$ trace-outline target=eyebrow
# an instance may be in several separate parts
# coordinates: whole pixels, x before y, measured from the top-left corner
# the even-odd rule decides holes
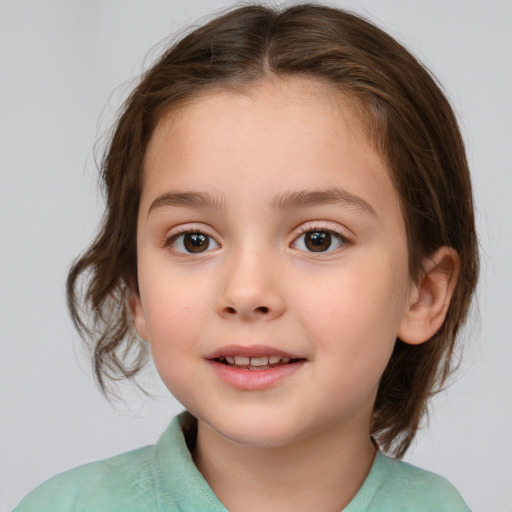
[[[377,216],[375,209],[365,200],[341,188],[330,188],[332,189],[312,191],[308,190],[298,191],[291,191],[276,195],[270,202],[273,209],[284,211],[325,205],[340,204],[355,208],[366,214]],[[148,211],[148,216],[153,210],[163,207],[179,207],[203,209],[225,209],[225,202],[223,198],[206,192],[175,192],[169,191],[157,197],[152,203]]]
[[[310,190],[288,192],[279,195],[274,198],[271,203],[274,208],[280,210],[285,210],[305,208],[324,205],[336,204],[340,203],[347,206],[353,207],[365,213],[373,216],[377,216],[375,209],[365,200],[341,188],[332,188],[327,190],[309,191]]]
[[[148,211],[148,216],[155,209],[163,207],[180,207],[204,209],[224,209],[224,202],[223,198],[214,196],[211,194],[203,192],[166,192],[155,199],[152,203]]]

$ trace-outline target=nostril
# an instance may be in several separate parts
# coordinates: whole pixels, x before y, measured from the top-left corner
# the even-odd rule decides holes
[[[266,315],[270,313],[270,308],[265,306],[257,307],[251,310],[250,307],[246,313],[244,308],[238,309],[231,306],[226,306],[223,308],[223,312],[228,315],[237,315],[239,314],[243,316],[247,313],[250,315],[252,310],[253,314],[261,314]]]

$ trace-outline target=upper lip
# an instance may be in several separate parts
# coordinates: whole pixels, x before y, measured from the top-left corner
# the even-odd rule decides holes
[[[291,359],[304,359],[300,356],[275,347],[260,344],[252,345],[241,345],[233,344],[231,345],[226,345],[215,350],[209,353],[204,357],[207,359],[215,359],[227,356],[243,356],[252,357],[273,356],[288,357]]]

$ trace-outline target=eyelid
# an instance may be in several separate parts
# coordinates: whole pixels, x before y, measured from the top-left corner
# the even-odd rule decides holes
[[[352,236],[348,236],[343,231],[350,231],[349,229],[343,227],[338,224],[334,225],[327,221],[310,221],[312,222],[302,224],[298,229],[298,233],[295,233],[291,243],[290,242],[290,247],[294,248],[293,245],[303,236],[308,233],[315,232],[325,232],[329,233],[342,242],[342,246],[331,250],[315,252],[313,251],[305,251],[298,249],[310,255],[312,254],[319,257],[333,254],[344,250],[346,247],[354,244],[354,240]]]
[[[341,225],[338,223],[330,221],[307,221],[309,222],[304,222],[296,229],[297,233],[294,235],[294,239],[305,233],[316,231],[323,231],[332,233],[337,235],[348,242],[352,242],[355,236],[351,230],[345,226]]]
[[[183,225],[180,225],[166,232],[162,241],[162,246],[165,248],[171,248],[172,244],[181,236],[188,234],[196,234],[194,233],[202,234],[213,240],[217,245],[216,249],[222,246],[217,235],[212,234],[212,230],[209,226],[194,224],[187,224]],[[196,255],[204,254],[214,249],[212,249],[202,252],[196,253]],[[179,254],[195,254],[193,253],[182,253],[179,251],[173,251]]]

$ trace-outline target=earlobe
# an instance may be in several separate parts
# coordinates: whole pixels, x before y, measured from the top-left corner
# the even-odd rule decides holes
[[[452,297],[457,282],[460,262],[458,254],[453,248],[443,246],[423,260],[423,272],[419,281],[411,291],[410,299],[403,319],[400,325],[397,335],[399,339],[408,344],[420,344],[430,339],[441,327],[445,319]]]
[[[145,315],[139,294],[132,292],[129,299],[130,307],[133,323],[138,334],[143,340],[148,341],[148,336],[147,332]]]

